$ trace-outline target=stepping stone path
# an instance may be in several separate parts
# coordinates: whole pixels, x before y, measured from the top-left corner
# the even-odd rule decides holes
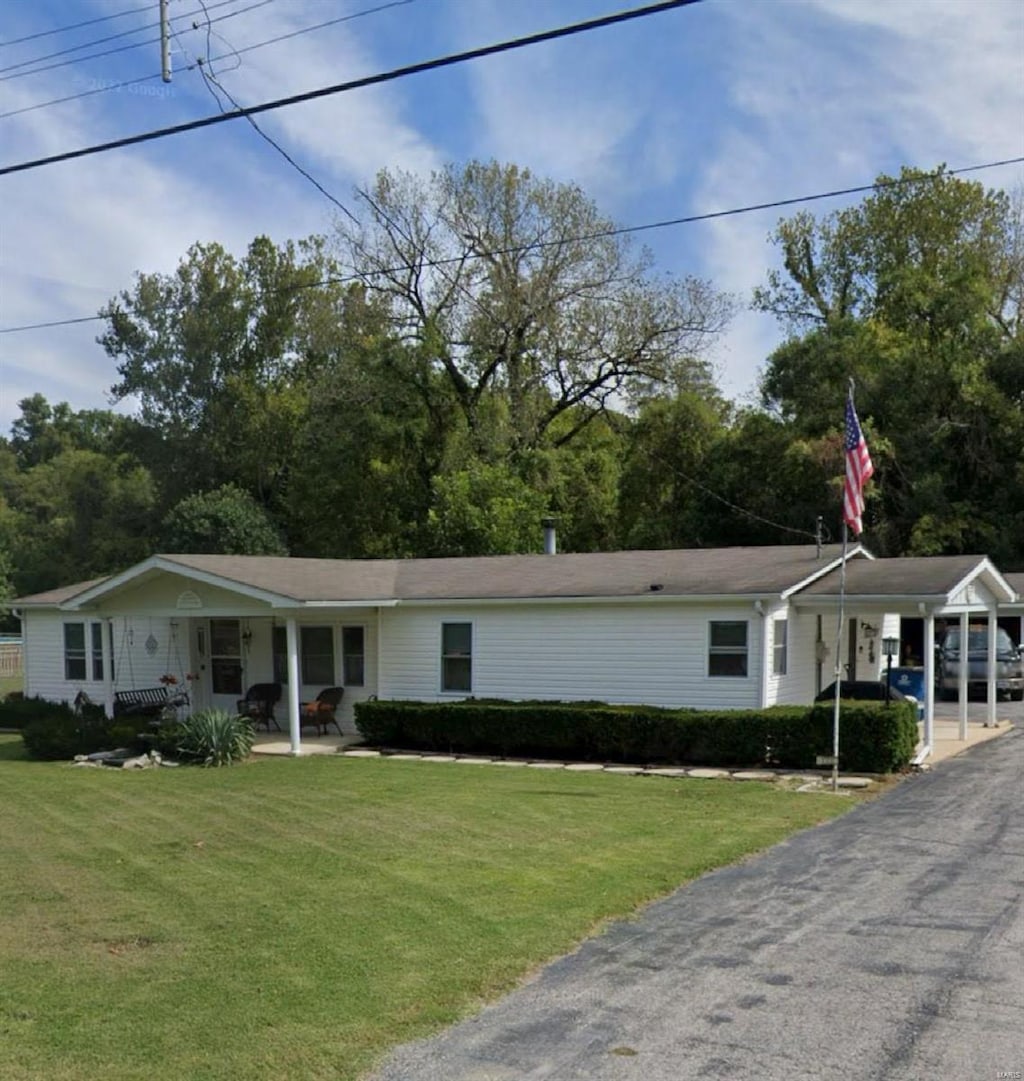
[[[360,750],[346,750],[341,752],[344,756],[363,758],[374,758],[381,757],[381,753],[379,751],[371,750]]]
[[[471,764],[475,765],[492,764],[493,760],[488,758],[481,758],[466,757],[462,758],[458,758],[456,761],[461,764]]]
[[[602,771],[605,767],[598,763],[572,763],[565,766],[566,771],[579,772],[589,772]]]
[[[849,789],[865,789],[869,787],[871,783],[870,779],[858,777],[839,777],[837,781],[838,787]]]
[[[731,773],[732,780],[745,781],[773,781],[777,778],[773,772],[753,770],[742,770]]]
[[[707,779],[715,779],[726,778],[730,776],[729,770],[709,768],[695,768],[688,771],[687,776],[692,778]]]

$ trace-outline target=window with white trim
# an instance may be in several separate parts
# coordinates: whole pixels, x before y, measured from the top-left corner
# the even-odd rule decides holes
[[[363,686],[365,677],[365,631],[362,625],[342,626],[343,682],[346,686]]]
[[[86,661],[86,635],[84,622],[69,622],[63,624],[64,648],[64,659],[65,679],[82,681],[86,679],[87,668]]]
[[[441,674],[441,691],[446,692],[470,692],[472,688],[472,624],[467,622],[442,623]]]
[[[63,624],[64,666],[66,680],[102,682],[104,678],[103,645],[103,624],[99,621],[87,622],[67,622]]]
[[[300,630],[300,658],[302,682],[307,685],[330,686],[335,683],[334,647],[333,626],[302,626]]]
[[[99,622],[93,622],[90,627],[91,635],[91,652],[92,680],[100,682],[104,680],[103,653],[103,625]]]
[[[773,675],[783,675],[787,674],[788,654],[788,620],[783,618],[773,620]]]
[[[748,673],[748,621],[710,621],[709,629],[708,675],[712,677],[746,677]]]

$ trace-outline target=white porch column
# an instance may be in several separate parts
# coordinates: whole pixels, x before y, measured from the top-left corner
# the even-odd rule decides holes
[[[998,625],[997,620],[997,611],[995,605],[990,605],[988,609],[987,664],[987,683],[986,724],[994,727],[996,723],[996,701],[997,697],[996,680],[997,651],[998,647],[997,636]]]
[[[101,624],[101,652],[104,680],[104,709],[108,718],[113,718],[114,702],[114,683],[112,637],[112,617],[103,617]]]
[[[924,640],[923,644],[925,676],[924,744],[924,752],[922,757],[927,757],[931,753],[933,746],[935,683],[935,655],[934,616],[932,612],[923,613],[924,617]]]
[[[968,685],[969,663],[969,616],[968,612],[962,612],[959,621],[960,651],[958,682],[958,705],[959,729],[958,736],[961,741],[966,741],[968,737]]]
[[[298,641],[297,623],[294,617],[288,617],[286,621],[286,639],[288,682],[287,687],[287,702],[291,751],[294,756],[301,753],[300,699]]]

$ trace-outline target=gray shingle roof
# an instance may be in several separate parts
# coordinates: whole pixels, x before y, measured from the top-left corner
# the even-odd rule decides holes
[[[1010,585],[1016,592],[1020,603],[1024,603],[1024,572],[1013,572],[1009,573],[1005,573],[1004,576]]]
[[[338,601],[566,598],[638,596],[655,592],[669,596],[776,595],[809,577],[840,556],[839,545],[827,546],[818,560],[814,545],[669,550],[398,560],[333,560],[205,555],[172,555],[161,557],[184,568],[205,572],[235,583],[301,601]]]
[[[979,555],[958,555],[954,556],[908,557],[853,561],[848,563],[846,577],[846,592],[851,595],[868,596],[933,596],[946,595],[986,557]],[[840,590],[840,574],[838,568],[801,591],[802,596],[827,596],[838,595]]]
[[[67,601],[106,580],[106,577],[102,577],[17,598],[10,603],[15,607],[22,607],[58,605]]]

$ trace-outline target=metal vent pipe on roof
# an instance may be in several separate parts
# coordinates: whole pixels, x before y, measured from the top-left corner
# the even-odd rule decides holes
[[[544,553],[548,555],[554,555],[557,551],[557,540],[556,529],[557,519],[554,517],[546,517],[542,519],[542,524],[544,532]]]

